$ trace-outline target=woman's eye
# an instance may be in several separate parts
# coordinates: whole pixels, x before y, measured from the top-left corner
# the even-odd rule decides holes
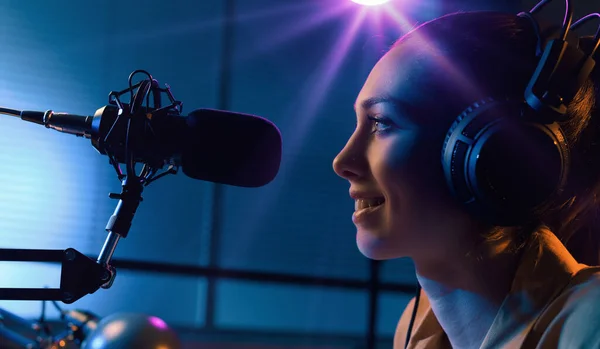
[[[372,133],[377,133],[379,134],[384,133],[390,130],[393,126],[393,125],[392,121],[384,117],[377,116],[368,116],[368,120],[370,120],[372,125],[371,130]]]

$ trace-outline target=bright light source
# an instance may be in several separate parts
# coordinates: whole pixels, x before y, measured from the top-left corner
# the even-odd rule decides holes
[[[350,0],[353,1],[355,3],[367,6],[372,6],[384,4],[385,3],[390,1],[388,0]]]

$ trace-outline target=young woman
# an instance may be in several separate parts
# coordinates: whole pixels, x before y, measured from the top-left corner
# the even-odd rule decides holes
[[[548,31],[539,28],[531,16],[489,12],[473,12],[448,15],[426,23],[400,38],[373,68],[356,100],[357,127],[333,164],[335,172],[350,182],[350,195],[356,202],[353,217],[358,248],[366,257],[379,260],[408,257],[413,260],[421,289],[407,307],[399,322],[394,348],[482,348],[600,348],[600,270],[580,263],[598,264],[598,238],[588,232],[597,234],[598,196],[600,192],[600,124],[599,67],[590,73],[567,106],[565,119],[558,122],[562,135],[551,142],[555,145],[564,140],[566,152],[558,157],[559,165],[569,170],[563,185],[527,215],[514,220],[501,218],[491,208],[458,200],[460,189],[452,189],[452,177],[461,167],[452,168],[453,149],[446,149],[449,130],[457,119],[469,118],[473,111],[506,99],[512,102],[508,108],[496,107],[496,114],[506,113],[506,130],[515,125],[515,131],[494,146],[502,152],[493,156],[479,148],[487,162],[497,161],[493,173],[475,172],[480,183],[498,174],[510,193],[527,192],[559,172],[543,151],[519,132],[519,122],[531,108],[525,105],[524,93],[542,56]],[[596,42],[590,38],[581,41],[581,50],[591,55]],[[531,198],[525,195],[514,207]]]

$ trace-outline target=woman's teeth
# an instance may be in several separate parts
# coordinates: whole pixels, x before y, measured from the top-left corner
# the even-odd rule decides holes
[[[378,206],[384,203],[384,198],[373,198],[369,199],[356,199],[355,202],[355,211],[356,211],[367,208],[374,207]]]

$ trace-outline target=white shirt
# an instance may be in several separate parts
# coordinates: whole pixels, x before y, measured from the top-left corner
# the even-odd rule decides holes
[[[520,262],[511,288],[481,346],[482,349],[497,348],[522,348],[526,349],[557,348],[563,349],[592,348],[600,348],[600,267],[591,267],[577,262],[553,233],[543,229],[526,247]],[[408,349],[452,349],[449,341],[431,309],[425,293],[422,291]],[[414,306],[414,297],[406,308],[398,324],[394,340],[394,349],[404,349],[407,329]]]

